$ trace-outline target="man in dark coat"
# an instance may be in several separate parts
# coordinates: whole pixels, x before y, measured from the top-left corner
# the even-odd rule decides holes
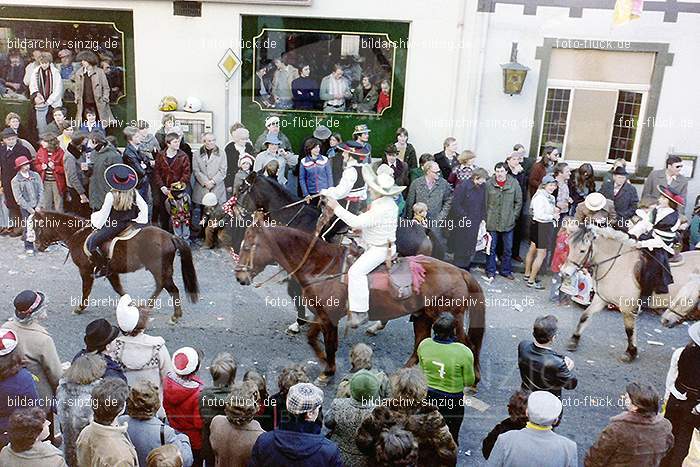
[[[552,315],[538,317],[535,321],[533,329],[534,342],[525,340],[520,343],[518,349],[518,364],[522,380],[522,389],[528,391],[548,391],[561,399],[562,389],[574,389],[577,385],[577,379],[573,372],[574,362],[568,357],[562,356],[556,353],[551,349],[554,338],[557,333],[557,318]]]
[[[457,143],[456,139],[452,137],[449,137],[444,140],[442,151],[434,154],[434,161],[437,162],[444,179],[447,180],[452,170],[452,168],[458,165],[457,156]]]
[[[0,179],[4,194],[6,207],[8,208],[12,227],[9,231],[9,235],[16,237],[22,235],[20,209],[13,195],[11,183],[17,172],[15,168],[15,160],[23,156],[31,160],[31,155],[27,148],[18,142],[17,134],[11,128],[6,128],[0,134],[2,141],[0,148]]]
[[[127,140],[127,144],[123,152],[123,162],[134,170],[138,177],[137,189],[144,200],[150,204],[149,189],[149,174],[152,170],[146,155],[138,149],[141,142],[141,137],[137,128],[132,126],[127,126],[123,132]]]
[[[453,226],[449,233],[448,246],[454,254],[453,265],[468,271],[475,253],[480,225],[486,218],[486,192],[484,184],[489,174],[483,169],[476,169],[470,178],[457,185],[454,192],[448,218]]]
[[[264,433],[259,436],[253,447],[248,467],[278,467],[303,465],[307,467],[341,467],[343,464],[338,446],[321,435],[321,425],[315,423],[323,402],[323,391],[310,383],[299,383],[291,387],[287,396],[286,407],[291,416],[289,421],[273,431]]]
[[[523,238],[523,233],[527,219],[523,212],[526,204],[527,186],[528,180],[526,172],[522,164],[523,152],[515,150],[506,158],[506,167],[507,173],[517,181],[521,191],[522,199],[522,203],[520,211],[518,214],[513,232],[512,253],[512,260],[519,262],[523,262],[520,252],[520,248]]]
[[[626,170],[621,166],[614,168],[612,180],[603,184],[599,192],[614,203],[615,209],[617,216],[619,226],[623,227],[626,221],[632,218],[635,214],[639,200],[636,189],[628,182]]]
[[[398,150],[394,144],[391,144],[386,147],[382,161],[383,163],[388,165],[393,171],[394,178],[397,185],[402,186],[409,186],[409,169],[408,164],[398,159]]]

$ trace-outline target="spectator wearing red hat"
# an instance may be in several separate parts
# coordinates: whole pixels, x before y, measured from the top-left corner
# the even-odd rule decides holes
[[[168,374],[164,382],[164,396],[163,405],[170,425],[178,431],[186,434],[190,439],[194,461],[193,467],[202,466],[201,450],[202,446],[202,437],[201,432],[203,425],[199,407],[199,399],[204,386],[203,382],[197,375],[202,357],[202,353],[191,347],[183,347],[173,353],[172,361],[173,371]]]
[[[26,255],[34,256],[34,233],[28,221],[33,214],[38,206],[43,194],[43,188],[40,176],[35,172],[30,171],[30,167],[31,163],[27,157],[21,156],[16,159],[15,164],[15,169],[18,170],[11,183],[13,196],[19,206],[23,225],[23,237]]]
[[[0,446],[5,446],[9,440],[6,433],[8,429],[9,418],[17,408],[39,405],[39,397],[34,379],[29,371],[23,367],[22,359],[23,353],[18,345],[19,339],[16,333],[9,329],[0,328]]]
[[[17,295],[14,300],[14,317],[1,326],[12,331],[22,340],[24,367],[35,376],[38,393],[46,408],[51,407],[62,372],[61,362],[54,341],[49,333],[40,323],[46,319],[47,315],[45,307],[46,300],[43,292],[28,290],[24,290]],[[48,417],[52,425],[51,436],[53,440],[53,412],[49,410]]]

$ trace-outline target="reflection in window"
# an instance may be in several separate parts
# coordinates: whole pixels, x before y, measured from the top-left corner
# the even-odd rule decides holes
[[[560,149],[563,147],[564,139],[566,133],[567,121],[570,99],[571,90],[567,89],[563,89],[549,88],[547,95],[546,104],[542,135],[541,134],[540,153],[544,149],[545,143],[552,143]]]
[[[376,114],[391,106],[391,94],[395,53],[394,44],[383,34],[345,34],[330,32],[275,30],[266,29],[255,39],[254,54],[255,69],[253,98],[262,109],[337,112]]]
[[[80,51],[89,50],[95,53],[99,60],[98,66],[105,72],[110,89],[110,103],[116,103],[125,94],[124,43],[123,34],[111,23],[103,23],[53,20],[20,20],[2,19],[0,24],[0,92],[3,98],[19,100],[28,99],[28,89],[24,79],[28,70],[33,70],[35,63],[35,55],[42,51],[51,53],[54,65],[60,73],[64,91],[63,101],[70,102],[75,100],[75,87],[74,76],[82,68],[75,58]],[[22,79],[19,83],[17,78],[21,73]]]
[[[642,99],[642,93],[626,91],[619,91],[616,111],[613,123],[613,128],[608,159],[623,158],[628,161],[631,161],[635,142]]]

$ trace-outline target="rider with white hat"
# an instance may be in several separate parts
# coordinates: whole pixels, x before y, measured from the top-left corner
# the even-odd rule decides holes
[[[348,324],[352,327],[356,327],[368,320],[369,302],[369,293],[368,274],[384,261],[387,256],[387,247],[393,255],[396,251],[395,242],[399,211],[393,197],[405,189],[405,186],[396,186],[391,168],[385,165],[380,166],[376,174],[370,165],[366,165],[361,168],[363,177],[368,187],[369,196],[372,201],[367,211],[357,215],[350,212],[341,206],[336,199],[331,196],[325,196],[326,204],[333,209],[334,214],[352,228],[361,230],[360,244],[364,247],[364,252],[353,264],[348,271],[348,303],[351,316]]]

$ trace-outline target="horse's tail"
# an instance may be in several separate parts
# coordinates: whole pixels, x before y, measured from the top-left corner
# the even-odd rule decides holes
[[[463,278],[470,294],[469,301],[472,305],[469,309],[469,328],[467,334],[469,340],[473,347],[475,372],[478,383],[480,376],[480,356],[485,328],[485,317],[486,309],[484,292],[480,285],[471,274],[467,272],[463,272]]]
[[[180,254],[182,275],[185,288],[188,298],[191,303],[197,303],[199,296],[199,286],[195,268],[194,267],[191,249],[189,245],[181,238],[173,235],[172,240],[175,247]]]

